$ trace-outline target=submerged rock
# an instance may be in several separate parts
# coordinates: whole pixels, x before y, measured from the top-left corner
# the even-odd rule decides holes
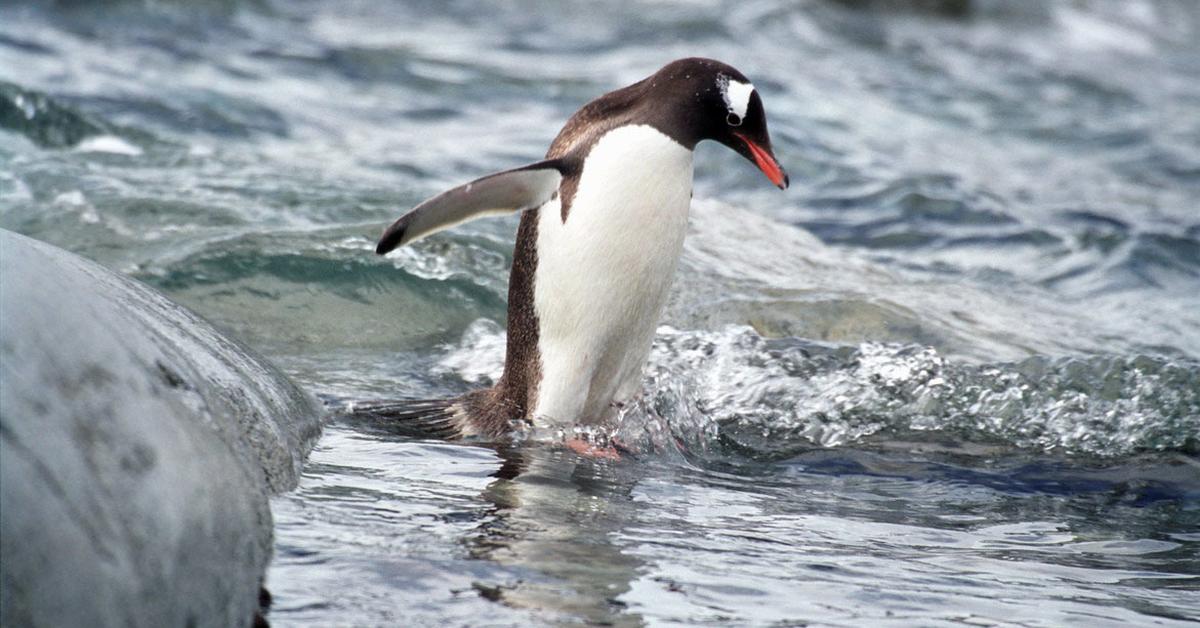
[[[47,148],[65,148],[77,145],[85,138],[102,134],[106,131],[102,126],[81,113],[63,105],[43,93],[24,89],[11,83],[0,81],[0,128],[12,131],[25,136],[38,145]]]
[[[268,495],[295,486],[304,457],[319,432],[319,406],[266,361],[217,332],[210,324],[147,287],[55,247],[0,230],[0,555],[0,624],[7,626],[229,626],[249,624],[258,606],[259,587],[271,552],[272,528]]]

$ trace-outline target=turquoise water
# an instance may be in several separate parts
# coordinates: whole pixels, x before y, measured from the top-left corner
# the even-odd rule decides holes
[[[515,220],[478,221],[379,259],[371,251],[380,229],[420,199],[478,175],[536,160],[573,109],[602,92],[641,78],[672,58],[696,54],[727,60],[754,79],[766,103],[776,150],[793,183],[781,194],[734,153],[701,145],[686,253],[648,366],[643,393],[615,429],[643,453],[617,462],[582,459],[548,441],[496,448],[418,441],[339,421],[328,426],[297,491],[275,499],[277,555],[269,576],[275,625],[1184,625],[1200,619],[1200,53],[1200,11],[1193,2],[782,2],[456,3],[262,2],[10,3],[0,7],[0,226],[60,245],[150,283],[260,350],[332,406],[357,398],[452,395],[494,380],[502,363],[506,284]]]

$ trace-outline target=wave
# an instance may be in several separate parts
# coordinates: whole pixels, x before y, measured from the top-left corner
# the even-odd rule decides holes
[[[40,92],[24,89],[12,83],[0,82],[0,127],[24,136],[39,146],[47,148],[69,148],[79,144],[88,138],[108,134],[108,129],[103,123]]]
[[[455,236],[454,247],[445,242],[421,243],[384,260],[374,254],[373,241],[356,233],[366,228],[352,226],[294,231],[252,232],[231,236],[207,234],[157,256],[153,263],[140,267],[135,275],[231,330],[241,338],[273,355],[302,360],[304,356],[320,356],[328,368],[339,359],[359,359],[354,353],[369,348],[384,356],[390,352],[419,350],[444,342],[477,318],[503,316],[507,258],[486,238]],[[374,369],[367,368],[363,377],[370,377]],[[386,381],[378,387],[389,389]]]
[[[869,343],[854,346],[787,338],[769,339],[742,325],[713,331],[685,331],[661,326],[649,359],[641,396],[622,412],[616,435],[625,441],[660,450],[677,447],[690,454],[735,454],[771,458],[790,457],[816,447],[867,445],[910,439],[933,443],[938,440],[1058,454],[1110,458],[1151,451],[1200,454],[1200,361],[1152,356],[1031,357],[1020,361],[975,365],[951,360],[929,346]],[[476,385],[493,382],[503,365],[504,333],[494,321],[480,320],[467,329],[461,344],[447,351],[436,368]]]
[[[896,437],[913,432],[936,432],[964,441],[997,443],[1021,449],[1107,457],[1166,450],[1200,452],[1200,363],[1149,356],[1032,357],[1016,362],[981,365],[956,364],[929,347],[867,343],[854,347],[818,344],[794,339],[766,340],[747,328],[733,327],[714,332],[661,331],[652,357],[646,389],[649,408],[674,408],[673,422],[717,436],[719,442],[762,454],[787,454],[811,445],[829,447],[861,442],[871,437]]]

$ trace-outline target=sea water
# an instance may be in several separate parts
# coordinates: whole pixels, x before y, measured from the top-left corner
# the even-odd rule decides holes
[[[267,584],[275,600],[269,618],[276,626],[794,625],[1184,625],[1200,620],[1200,36],[1200,10],[1194,2],[847,1],[383,2],[8,2],[0,7],[0,225],[68,248],[156,286],[262,352],[335,409],[351,399],[451,396],[495,381],[503,362],[506,285],[516,218],[476,221],[380,258],[372,250],[380,230],[419,200],[471,178],[538,160],[566,118],[583,103],[686,55],[714,56],[752,78],[766,105],[775,150],[793,182],[782,194],[740,157],[713,144],[698,147],[694,205],[683,260],[638,396],[611,430],[636,450],[618,461],[581,458],[548,439],[494,447],[415,440],[334,419],[311,456],[298,490],[274,499],[277,547]]]

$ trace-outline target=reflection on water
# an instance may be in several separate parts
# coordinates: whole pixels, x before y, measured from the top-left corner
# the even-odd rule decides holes
[[[372,624],[391,616],[419,620],[492,617],[497,625],[524,625],[532,617],[610,625],[641,625],[621,600],[643,564],[614,544],[612,535],[631,526],[637,514],[631,492],[639,474],[635,464],[586,461],[565,450],[535,446],[494,451],[476,447],[365,438],[334,424],[313,457],[299,491],[276,499],[279,541],[269,587],[276,601],[271,619],[288,624],[300,621]],[[401,459],[416,462],[396,469],[390,464]],[[489,608],[496,603],[509,611]]]
[[[1168,626],[1200,617],[1193,595],[1200,582],[1200,463],[1181,455],[1145,456],[1109,465],[1007,453],[1002,448],[888,440],[857,450],[815,448],[772,463],[731,454],[700,467],[657,453],[615,462],[588,459],[550,445],[490,448],[418,442],[377,433],[370,437],[333,423],[296,493],[276,499],[280,550],[269,581],[277,603],[271,618],[281,623],[375,624],[402,617],[417,624],[442,621],[517,626],[533,622],[628,626],[668,622],[728,622],[757,625],[792,622],[985,623],[1093,622],[1099,607],[1107,621],[1140,623],[1148,615]]]
[[[625,613],[626,604],[619,600],[629,589],[643,563],[634,557],[623,553],[610,537],[633,524],[636,513],[630,493],[638,479],[636,466],[582,459],[567,450],[533,446],[504,451],[504,464],[497,473],[497,480],[488,486],[480,498],[494,505],[493,516],[465,540],[471,556],[536,575],[532,579],[505,584],[478,584],[481,596],[516,608],[559,613],[592,625],[641,625],[638,615]]]

